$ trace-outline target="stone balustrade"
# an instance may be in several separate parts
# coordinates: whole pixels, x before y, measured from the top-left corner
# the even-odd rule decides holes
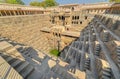
[[[27,6],[14,4],[0,4],[0,10],[35,10],[33,11],[38,10],[39,11],[40,10],[44,10],[44,8],[40,7]]]

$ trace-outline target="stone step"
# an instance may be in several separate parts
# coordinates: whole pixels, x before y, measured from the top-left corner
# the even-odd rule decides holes
[[[17,51],[14,47],[13,48],[8,50],[9,51],[5,51],[10,54],[11,54]]]
[[[9,71],[9,73],[6,78],[7,79],[23,79],[23,78],[19,73],[12,69]]]
[[[119,62],[117,63],[120,63],[120,59],[116,60]]]
[[[118,56],[120,56],[120,53],[117,53]]]
[[[5,41],[1,41],[3,42],[0,42],[0,50],[3,51],[7,51],[12,48],[13,48],[12,45]]]
[[[118,60],[120,60],[120,56],[118,56]]]
[[[86,66],[89,66],[89,63],[85,63]]]
[[[7,62],[8,62],[12,60],[14,60],[14,58],[10,56],[5,59]]]
[[[10,66],[15,67],[21,63],[23,62],[21,60],[17,60],[14,62],[10,64],[12,65]]]
[[[18,59],[15,58],[7,63],[11,64],[10,65]]]
[[[6,47],[2,50],[4,51],[7,51],[13,48],[12,46],[8,46],[10,47]]]
[[[101,51],[97,50],[96,49],[95,53],[99,53]]]
[[[99,53],[95,53],[96,56],[99,56]]]
[[[12,43],[15,42],[10,40],[6,42]]]
[[[120,50],[117,50],[118,53],[120,53]]]
[[[112,78],[104,75],[103,74],[102,79],[110,79]]]
[[[85,63],[89,63],[90,61],[91,60],[87,60],[86,62],[85,60]]]
[[[29,63],[28,62],[24,62],[20,65],[18,65],[20,66],[16,68],[17,73],[18,72],[22,71],[25,67],[29,65]]]
[[[105,68],[104,71],[109,72],[111,72],[111,69],[109,68]]]
[[[2,57],[0,57],[0,65],[1,63],[0,68],[0,77],[1,75],[0,79],[23,79],[21,75],[16,72]]]
[[[96,47],[96,51],[97,49],[99,52],[100,48],[101,47]]]
[[[1,37],[5,40],[9,40],[9,38],[5,37]]]
[[[29,65],[19,73],[21,74],[23,78],[25,78],[29,75],[34,71],[34,68],[31,66]]]
[[[0,42],[4,41],[4,39],[0,39]]]
[[[96,48],[100,48],[100,45],[98,44],[97,43]]]
[[[7,52],[7,53],[15,55],[19,54],[19,53],[15,47],[13,47],[13,48],[5,52]]]
[[[0,54],[0,56],[1,56],[5,59],[6,58],[10,56],[4,54]]]
[[[25,52],[25,49],[21,48],[18,48],[18,50],[20,53]]]
[[[85,67],[85,68],[89,69],[90,68],[87,64]]]
[[[120,49],[120,46],[117,46],[117,49]]]
[[[22,52],[20,53],[26,54],[32,49],[30,48],[28,48]]]
[[[3,79],[7,73],[7,69],[8,71],[10,67],[8,64],[4,64],[4,63],[0,65],[0,69],[1,73],[0,71],[1,76],[3,76]]]
[[[18,43],[10,40],[8,41],[6,41],[14,46]]]
[[[106,77],[111,77],[111,74],[109,72],[103,71],[103,75],[108,76]]]
[[[18,44],[13,47],[17,49],[17,50],[21,48],[22,48],[22,46]]]

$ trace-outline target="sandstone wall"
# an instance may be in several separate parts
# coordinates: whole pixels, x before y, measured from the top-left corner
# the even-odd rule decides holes
[[[50,25],[49,19],[49,15],[25,15],[23,16],[12,16],[0,17],[0,36],[2,37],[6,37],[15,41],[21,43],[31,46],[33,46],[35,48],[42,49],[44,51],[48,51],[50,47],[49,44],[48,40],[47,42],[47,37],[46,37],[47,35],[41,32],[40,31],[41,28],[44,27],[49,27]]]

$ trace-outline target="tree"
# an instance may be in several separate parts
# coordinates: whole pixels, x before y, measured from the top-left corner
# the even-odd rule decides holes
[[[15,4],[20,4],[24,5],[24,2],[21,0],[0,0],[0,2],[4,3],[2,2],[6,3]]]
[[[31,4],[29,5],[34,6],[40,6],[40,2],[36,1],[34,1],[29,3]]]
[[[45,8],[46,6],[45,2],[43,0],[41,3],[40,1],[40,6]]]
[[[115,2],[119,3],[120,1],[120,0],[108,0],[111,2]]]
[[[0,3],[5,3],[5,0],[0,0]]]
[[[45,0],[46,7],[49,7],[58,5],[58,3],[54,0]]]
[[[24,5],[24,2],[21,0],[15,0],[19,3],[17,4],[21,4]]]
[[[36,1],[30,2],[30,5],[33,6],[37,6],[46,7],[57,6],[59,4],[54,0],[45,0],[41,2]]]

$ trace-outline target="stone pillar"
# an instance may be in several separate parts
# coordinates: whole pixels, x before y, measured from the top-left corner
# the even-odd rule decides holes
[[[26,13],[27,12],[23,11],[24,15],[26,15]]]
[[[6,17],[7,15],[7,14],[5,10],[4,11]]]
[[[12,15],[11,11],[8,11],[10,15],[11,17]]]
[[[17,14],[20,15],[19,11],[17,11]]]
[[[14,15],[16,15],[16,11],[13,11]]]

